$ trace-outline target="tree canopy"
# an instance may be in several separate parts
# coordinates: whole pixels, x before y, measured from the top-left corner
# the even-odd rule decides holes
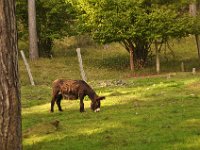
[[[38,38],[38,40],[40,55],[46,56],[51,54],[52,45],[54,39],[59,39],[64,37],[67,36],[73,35],[75,31],[72,26],[73,24],[76,13],[70,3],[66,3],[65,0],[52,0],[48,1],[44,0],[37,0],[36,3],[36,14]],[[18,30],[20,38],[27,38],[28,23],[27,8],[27,1],[21,0],[17,0],[17,10],[18,26]]]
[[[179,0],[175,1],[171,0],[101,0],[53,0],[49,1],[41,0],[36,1],[37,15],[37,25],[39,37],[39,48],[41,52],[47,51],[47,54],[50,54],[53,40],[62,37],[74,35],[78,33],[80,34],[89,33],[94,40],[102,44],[114,42],[118,42],[122,44],[129,53],[133,55],[133,61],[129,63],[139,63],[143,66],[146,62],[150,51],[151,44],[156,40],[164,42],[171,38],[179,38],[187,36],[191,34],[199,34],[200,30],[200,22],[199,17],[190,16],[188,12],[190,1],[188,0]],[[26,35],[27,17],[26,8],[27,2],[22,0],[18,0],[17,6],[21,8],[16,10],[18,10],[19,25],[19,35]]]
[[[158,39],[164,42],[171,37],[178,38],[184,37],[193,32],[197,32],[200,27],[193,28],[198,24],[193,22],[195,22],[194,18],[190,17],[187,10],[188,6],[188,0],[179,0],[175,2],[168,0],[153,0],[149,1],[145,0],[104,0],[78,0],[76,1],[71,1],[77,8],[81,14],[79,17],[79,29],[83,32],[90,32],[91,35],[97,42],[102,43],[118,42],[122,43],[129,52],[131,48],[133,49],[134,59],[141,61],[143,64],[146,61],[148,54],[150,46],[153,41]]]

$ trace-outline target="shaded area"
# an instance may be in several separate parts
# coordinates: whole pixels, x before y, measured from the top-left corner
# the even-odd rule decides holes
[[[196,145],[192,145],[193,141],[189,141],[192,139],[199,139],[199,126],[191,125],[190,119],[193,118],[198,117],[200,113],[196,113],[191,116],[187,107],[183,108],[181,106],[177,106],[178,102],[176,104],[169,101],[160,106],[160,103],[154,103],[152,100],[153,105],[148,102],[143,102],[137,101],[139,106],[136,115],[136,109],[134,105],[135,101],[131,101],[127,104],[104,107],[102,112],[98,113],[87,112],[83,114],[81,114],[75,110],[67,111],[61,114],[54,114],[48,115],[42,114],[36,117],[46,117],[49,119],[59,118],[61,124],[59,129],[51,133],[40,132],[32,133],[31,134],[35,135],[31,145],[28,144],[24,145],[24,149],[88,149],[137,149],[164,149],[187,148],[187,143],[190,144],[190,148],[199,148],[200,144]],[[49,135],[43,140],[36,142],[38,137],[44,137],[42,136]],[[198,107],[195,103],[193,109]],[[162,107],[156,111],[157,107]],[[183,112],[184,108],[186,112]]]

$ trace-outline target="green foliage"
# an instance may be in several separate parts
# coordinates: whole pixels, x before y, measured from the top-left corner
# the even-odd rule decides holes
[[[39,43],[39,47],[40,55],[45,55],[49,56],[51,53],[54,38],[55,39],[60,39],[67,36],[74,35],[76,31],[74,30],[73,25],[74,19],[76,14],[73,8],[70,3],[66,3],[65,0],[52,0],[48,1],[44,0],[37,0],[36,3],[36,13],[37,31],[39,40],[38,45]],[[28,23],[28,19],[27,14],[28,12],[27,7],[27,3],[28,1],[21,0],[17,0],[17,16],[19,37],[23,37],[27,39]]]
[[[22,40],[27,39],[28,35],[28,18],[27,1],[21,0],[17,0],[16,3],[16,14],[17,24],[18,34],[18,38]]]
[[[177,12],[174,11],[164,7],[165,8],[156,9],[150,14],[148,15],[149,19],[149,30],[150,32],[148,36],[151,40],[156,40],[158,39],[167,41],[170,37],[176,38],[180,38],[188,36],[190,32],[189,32],[192,26],[192,18],[190,17],[186,14],[179,17],[179,13],[178,15]]]
[[[38,24],[38,30],[39,34],[40,32],[44,33],[39,37],[43,38],[47,37],[52,39],[56,39],[61,38],[68,35],[72,35],[74,34],[73,31],[75,31],[71,28],[73,21],[75,13],[71,5],[63,0],[51,0],[49,1],[41,0],[36,2],[37,5],[36,5],[38,13],[37,12]]]
[[[193,24],[192,29],[191,27],[189,32],[194,35],[199,35],[200,33],[200,14],[196,15],[198,16],[192,18],[191,20],[192,26]]]
[[[37,15],[37,25],[39,41],[38,42],[41,55],[46,55],[50,56],[52,53],[52,48],[54,39],[59,39],[64,37],[78,34],[79,36],[88,33],[98,42],[105,44],[105,43],[118,42],[124,46],[128,52],[133,51],[134,62],[138,64],[139,62],[142,67],[148,59],[149,54],[151,54],[151,44],[156,40],[163,42],[167,41],[171,38],[180,38],[185,37],[191,34],[200,34],[200,27],[199,16],[195,17],[188,16],[188,5],[192,1],[184,0],[175,1],[171,0],[150,0],[152,1],[144,0],[90,0],[52,0],[48,1],[40,0],[36,1]],[[17,0],[17,10],[19,33],[19,37],[27,37],[27,1]]]
[[[177,11],[171,9],[165,5],[161,6],[156,3],[149,3],[149,4],[144,1],[115,1],[109,0],[99,1],[95,1],[95,6],[93,2],[88,0],[87,2],[83,1],[80,1],[80,5],[85,12],[80,18],[83,24],[83,27],[91,29],[91,33],[96,40],[102,43],[120,42],[126,39],[130,39],[141,38],[146,39],[150,41],[154,40],[158,36],[165,37],[169,38],[171,35],[181,37],[185,35],[186,29],[190,26],[187,26],[186,18],[184,16],[180,16]]]
[[[123,43],[128,52],[133,46],[134,48],[133,52],[135,60],[141,60],[145,62],[147,59],[148,54],[150,50],[151,43],[155,40],[159,39],[160,41],[165,42],[171,37],[175,38],[179,38],[187,36],[192,33],[194,33],[194,22],[192,17],[188,16],[186,10],[188,2],[186,0],[172,1],[162,1],[154,0],[150,1],[142,0],[117,0],[79,0],[75,2],[71,0],[72,2],[82,14],[79,17],[79,27],[80,31],[85,32],[90,32],[93,38],[97,41],[101,43],[105,43],[118,42]]]

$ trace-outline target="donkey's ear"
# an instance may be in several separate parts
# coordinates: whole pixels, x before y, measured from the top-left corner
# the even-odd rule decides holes
[[[98,101],[105,99],[105,96],[101,96],[96,99]]]

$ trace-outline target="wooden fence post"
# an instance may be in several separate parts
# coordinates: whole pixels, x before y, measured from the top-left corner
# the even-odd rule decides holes
[[[184,72],[185,72],[184,62],[182,62],[181,65],[181,71]]]
[[[78,58],[80,70],[82,79],[86,82],[87,82],[86,76],[84,71],[83,68],[82,59],[81,55],[80,48],[77,48],[76,50]]]
[[[22,57],[27,71],[29,76],[30,81],[32,86],[36,86],[35,85],[31,72],[30,68],[25,56],[23,51],[21,50],[20,52]]]
[[[196,73],[196,68],[192,68],[192,74],[195,75]]]

